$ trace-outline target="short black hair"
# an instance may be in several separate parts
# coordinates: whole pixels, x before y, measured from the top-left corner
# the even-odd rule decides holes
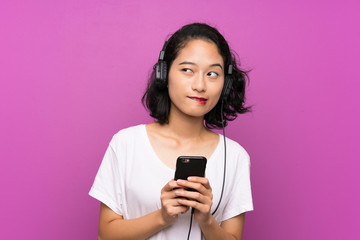
[[[245,92],[246,82],[249,81],[248,72],[240,69],[239,65],[237,63],[237,55],[235,52],[231,51],[227,42],[217,29],[206,24],[202,23],[193,23],[184,26],[172,35],[167,42],[165,51],[164,60],[167,64],[168,72],[174,60],[178,55],[180,50],[184,48],[187,43],[191,40],[200,39],[212,42],[217,46],[218,50],[224,61],[224,69],[228,69],[229,64],[233,66],[233,71],[230,76],[232,79],[232,87],[227,98],[223,100],[223,112],[224,126],[226,126],[228,121],[236,120],[237,114],[242,114],[251,111],[251,107],[245,107]],[[164,124],[168,123],[171,102],[167,87],[157,81],[155,75],[155,64],[149,79],[146,91],[142,98],[142,104],[150,111],[150,116],[156,119],[160,124]],[[222,128],[221,107],[221,98],[214,108],[204,116],[205,126],[210,129],[216,128],[218,129]]]

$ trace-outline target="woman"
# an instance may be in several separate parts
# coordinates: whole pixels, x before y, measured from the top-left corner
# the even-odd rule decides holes
[[[143,102],[157,121],[151,124],[135,126],[122,130],[115,134],[110,143],[89,194],[101,202],[99,230],[99,239],[187,239],[241,239],[243,229],[245,212],[253,210],[250,183],[250,162],[248,154],[239,144],[221,135],[211,132],[210,128],[221,128],[229,121],[235,119],[237,114],[248,112],[250,108],[244,107],[245,95],[246,73],[239,69],[226,41],[216,29],[205,24],[195,23],[184,26],[171,36],[165,44],[148,85]],[[191,177],[186,180],[173,180],[177,156],[203,156],[208,158],[205,177]],[[197,191],[187,191],[190,187]]]

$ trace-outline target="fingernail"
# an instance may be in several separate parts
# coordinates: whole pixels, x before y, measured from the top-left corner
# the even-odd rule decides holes
[[[193,180],[193,177],[188,177],[188,180]]]
[[[176,181],[179,183],[183,183],[183,181],[179,179]]]

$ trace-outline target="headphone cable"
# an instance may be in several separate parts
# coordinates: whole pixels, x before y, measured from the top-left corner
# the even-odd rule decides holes
[[[221,112],[222,128],[223,132],[224,148],[224,164],[223,181],[222,188],[220,198],[218,203],[215,209],[212,213],[212,215],[214,215],[218,209],[222,199],[223,195],[225,182],[226,168],[226,144],[225,129],[223,115],[223,106],[224,102],[222,99],[221,108]]]
[[[190,226],[188,232],[187,240],[191,239],[190,238],[190,236],[192,225],[194,211],[194,208],[191,208],[191,213],[190,222]]]

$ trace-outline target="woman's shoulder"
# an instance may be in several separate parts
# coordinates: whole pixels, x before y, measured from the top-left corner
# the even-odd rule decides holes
[[[143,124],[138,124],[140,125],[131,126],[120,130],[116,133],[113,136],[111,140],[110,144],[117,145],[121,144],[122,143],[127,143],[130,141],[138,140],[143,138],[144,128],[145,130],[145,125]]]
[[[133,135],[135,133],[141,132],[145,127],[145,125],[144,124],[140,124],[138,125],[130,126],[122,129],[117,132],[114,136],[124,136]]]
[[[227,137],[226,138],[226,143],[227,151],[232,155],[236,155],[240,158],[248,160],[250,159],[250,157],[248,153],[242,145],[241,145],[236,141]],[[219,135],[221,136],[222,139],[223,137],[223,135]]]

